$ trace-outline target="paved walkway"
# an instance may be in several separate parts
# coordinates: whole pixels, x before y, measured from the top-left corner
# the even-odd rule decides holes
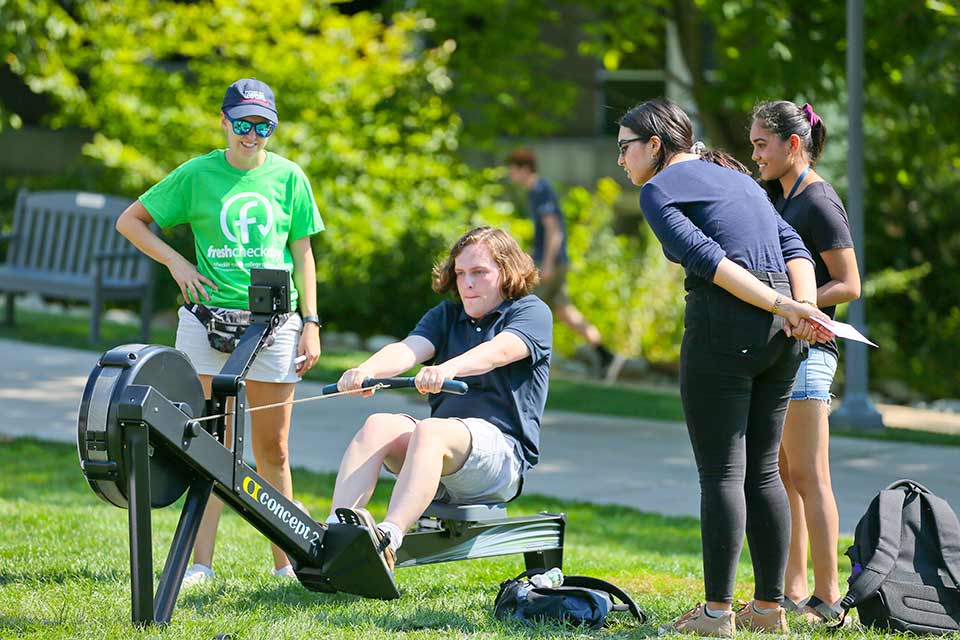
[[[542,463],[527,476],[525,491],[568,499],[620,504],[662,514],[699,516],[697,473],[683,424],[549,411],[545,416],[542,437]],[[74,442],[77,408],[86,380],[98,357],[91,352],[0,340],[0,361],[8,364],[0,372],[0,434]],[[832,473],[841,516],[841,530],[849,533],[876,492],[891,481],[907,476],[925,484],[960,510],[960,448],[835,437],[831,443]],[[291,451],[293,465],[317,471],[335,471],[346,444],[367,414],[384,411],[427,416],[427,405],[412,391],[382,392],[370,399],[343,397],[294,405]],[[298,386],[297,396],[302,398],[319,395],[321,384],[306,381]],[[907,419],[901,410],[899,420]]]

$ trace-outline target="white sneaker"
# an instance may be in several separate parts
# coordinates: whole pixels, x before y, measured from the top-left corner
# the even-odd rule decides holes
[[[213,580],[214,576],[213,570],[209,567],[198,563],[193,563],[185,572],[183,580],[181,584],[181,588],[187,588],[206,583]]]
[[[627,361],[626,357],[620,354],[615,354],[611,362],[608,364],[604,373],[604,381],[606,384],[611,385],[615,383],[619,377]]]
[[[292,567],[293,566],[289,564],[279,569],[274,569],[272,574],[275,577],[295,579],[296,581],[297,577]]]

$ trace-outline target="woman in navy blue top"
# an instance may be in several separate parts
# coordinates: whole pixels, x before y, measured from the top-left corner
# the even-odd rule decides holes
[[[790,530],[788,503],[777,465],[783,422],[796,370],[803,356],[804,340],[826,339],[808,319],[826,317],[813,306],[794,299],[815,299],[816,291],[812,258],[797,233],[777,214],[763,190],[746,174],[704,159],[694,146],[691,121],[677,105],[659,98],[636,106],[620,118],[619,162],[632,182],[641,187],[640,199],[642,211],[669,259],[685,267],[687,295],[680,370],[681,394],[687,426],[699,472],[701,489],[701,518],[706,606],[697,605],[670,626],[673,631],[731,637],[735,627],[771,632],[788,631],[781,604]],[[746,531],[755,573],[755,602],[735,614],[732,607],[735,572]]]
[[[829,472],[829,421],[830,389],[838,364],[838,349],[835,340],[812,346],[809,355],[798,370],[786,417],[780,456],[781,473],[790,502],[792,530],[790,551],[785,580],[785,606],[798,609],[811,624],[837,619],[841,612],[837,561],[839,518]],[[833,318],[837,304],[856,299],[860,293],[860,277],[845,208],[831,185],[820,177],[813,167],[823,149],[827,128],[808,103],[800,107],[787,100],[760,104],[754,111],[750,137],[761,178],[779,213],[795,228],[814,258],[817,289],[815,300],[821,310]],[[808,537],[815,581],[812,596],[808,599],[807,560]]]

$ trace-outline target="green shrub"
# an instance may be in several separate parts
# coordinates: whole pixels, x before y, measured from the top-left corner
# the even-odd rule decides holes
[[[593,193],[582,187],[571,188],[566,194],[563,203],[566,219],[570,265],[568,284],[572,300],[589,321],[596,325],[607,343],[617,352],[654,362],[675,362],[678,358],[683,326],[683,269],[667,262],[657,241],[647,225],[641,224],[635,235],[618,235],[614,233],[614,204],[620,195],[620,187],[611,178],[599,180]],[[558,351],[569,354],[581,340],[565,326],[558,324],[555,335]]]
[[[452,85],[445,66],[456,45],[447,39],[425,48],[422,37],[434,23],[420,14],[397,13],[388,18],[365,12],[344,16],[329,2],[285,0],[256,4],[256,10],[231,4],[136,0],[120,3],[102,0],[79,3],[68,13],[47,0],[28,0],[10,8],[0,3],[0,16],[32,35],[10,39],[8,62],[30,85],[48,94],[57,106],[51,126],[81,126],[96,133],[83,152],[98,172],[82,186],[136,197],[185,160],[225,144],[218,112],[225,86],[239,77],[257,76],[276,89],[281,122],[269,148],[301,165],[309,177],[328,231],[315,238],[323,315],[331,326],[368,333],[407,330],[411,319],[433,300],[428,285],[431,265],[447,244],[477,221],[503,219],[509,210],[499,203],[496,173],[470,169],[458,157],[461,120],[444,98]],[[168,231],[166,238],[188,258],[193,255],[192,238],[184,229]],[[173,306],[177,292],[166,273],[161,273],[157,307]],[[31,15],[49,15],[48,32],[31,22]],[[51,50],[42,61],[34,56],[37,41]]]

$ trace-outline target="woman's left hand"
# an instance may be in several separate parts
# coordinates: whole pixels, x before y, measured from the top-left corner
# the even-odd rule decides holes
[[[301,377],[315,365],[321,354],[321,346],[319,332],[319,327],[314,323],[310,322],[304,324],[298,346],[298,357],[305,358],[296,364],[296,374]]]
[[[791,300],[786,303],[783,316],[789,321],[784,329],[788,336],[814,343],[821,342],[827,342],[833,338],[834,334],[822,324],[813,319],[820,320],[829,324],[830,318],[816,307],[810,304]]]
[[[799,340],[804,340],[810,342],[816,342],[816,336],[815,323],[808,321],[805,319],[800,319],[797,325],[790,327],[790,334],[795,338]]]

